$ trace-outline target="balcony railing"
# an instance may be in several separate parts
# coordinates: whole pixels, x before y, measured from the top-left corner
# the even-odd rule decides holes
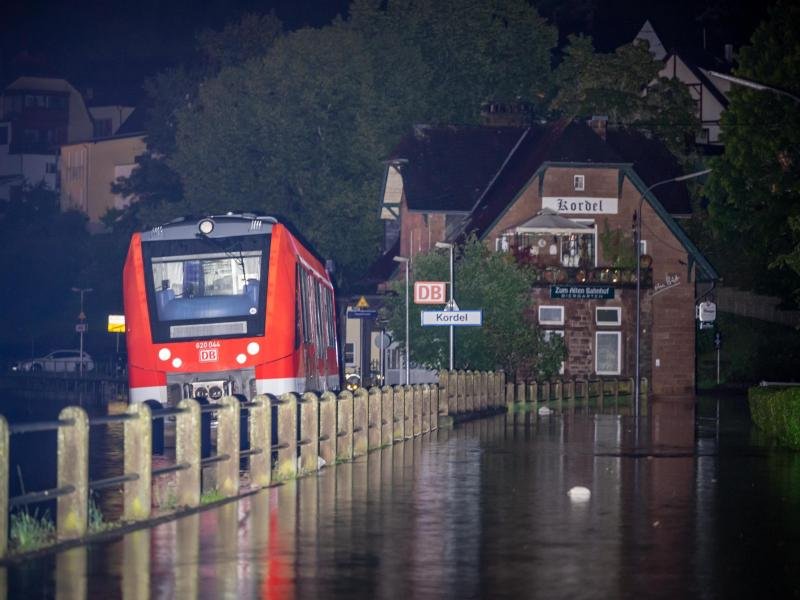
[[[531,255],[523,250],[512,249],[511,254],[517,262],[529,268],[534,274],[536,286],[544,286],[557,283],[568,284],[592,284],[611,285],[615,287],[636,287],[636,269],[632,267],[606,266],[594,267],[589,260],[581,260],[578,266],[565,266],[560,264],[556,256]],[[647,288],[652,287],[652,272],[649,257],[643,257],[643,263],[640,269],[641,286]]]

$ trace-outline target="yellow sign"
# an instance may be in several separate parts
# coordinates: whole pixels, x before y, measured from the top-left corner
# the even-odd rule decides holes
[[[107,330],[111,333],[125,333],[125,315],[108,315],[108,326]]]
[[[369,308],[369,304],[364,296],[361,296],[359,300],[356,305],[356,308],[361,309],[365,309]]]

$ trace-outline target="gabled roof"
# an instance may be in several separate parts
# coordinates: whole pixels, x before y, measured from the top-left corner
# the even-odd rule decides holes
[[[398,164],[401,173],[408,209],[429,212],[468,212],[526,130],[516,127],[478,127],[456,126],[434,127],[421,125],[415,127],[413,133],[403,138],[388,158],[388,162]]]
[[[687,214],[692,210],[685,184],[677,183],[659,189],[659,198],[647,189],[650,185],[682,174],[676,160],[661,143],[633,130],[608,130],[605,142],[587,126],[582,123],[566,123],[560,121],[543,128],[530,128],[500,171],[487,188],[462,226],[460,235],[465,236],[474,233],[481,239],[513,203],[529,182],[549,167],[567,164],[585,167],[616,167],[631,180],[687,250],[693,260],[710,280],[717,277],[716,272],[669,214]]]
[[[723,94],[717,86],[692,60],[681,53],[673,53],[665,59],[665,63],[674,56],[680,60],[695,76],[700,82],[722,106],[723,108],[727,108],[729,101],[727,97]],[[725,71],[729,70],[726,67]]]

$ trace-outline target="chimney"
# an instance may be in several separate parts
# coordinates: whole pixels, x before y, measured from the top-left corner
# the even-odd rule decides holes
[[[607,129],[608,117],[603,115],[594,115],[587,123],[598,136],[604,141],[606,141],[607,135]]]

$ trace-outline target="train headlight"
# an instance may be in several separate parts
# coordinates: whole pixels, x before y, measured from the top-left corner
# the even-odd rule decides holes
[[[171,353],[169,349],[167,348],[161,348],[158,353],[158,358],[163,361],[167,361],[171,357]]]
[[[236,356],[236,360],[239,364],[243,364],[247,361],[247,356],[243,353],[241,353]]]
[[[247,346],[247,353],[251,355],[257,355],[260,350],[260,345],[256,342],[250,342]]]
[[[172,360],[172,366],[175,368],[180,368],[182,365],[182,359],[178,357],[177,357]]]
[[[210,219],[202,219],[198,224],[198,228],[201,234],[205,235],[209,235],[214,229],[215,223]]]
[[[214,400],[220,399],[223,395],[223,391],[220,387],[215,385],[210,388],[208,393],[210,398]]]

